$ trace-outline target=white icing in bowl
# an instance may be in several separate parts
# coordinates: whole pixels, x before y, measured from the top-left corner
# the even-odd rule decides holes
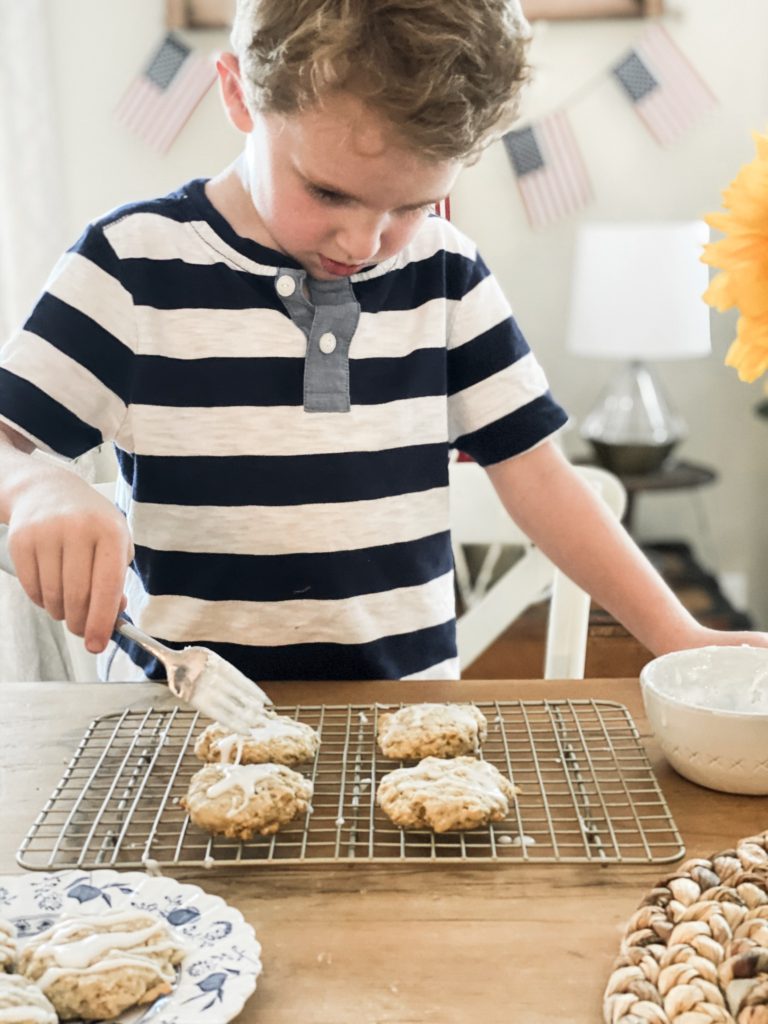
[[[707,647],[675,652],[655,659],[642,668],[640,679],[643,698],[650,725],[665,756],[676,770],[685,777],[704,786],[732,793],[768,794],[768,649],[743,645],[734,647]]]

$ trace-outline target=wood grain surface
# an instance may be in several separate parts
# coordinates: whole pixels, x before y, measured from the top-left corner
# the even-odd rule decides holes
[[[598,1024],[603,989],[627,918],[656,879],[673,872],[674,866],[513,865],[350,865],[178,873],[237,906],[254,927],[263,946],[264,974],[239,1019],[244,1024],[483,1024],[552,1024]],[[730,796],[702,789],[681,779],[666,765],[648,731],[635,680],[505,682],[496,680],[458,683],[352,683],[274,684],[267,687],[277,704],[381,701],[600,698],[627,704],[639,728],[691,858],[727,848],[740,838],[768,827],[768,798]],[[31,684],[0,686],[0,872],[19,872],[14,852],[63,771],[90,720],[99,714],[171,703],[163,686],[146,684]]]

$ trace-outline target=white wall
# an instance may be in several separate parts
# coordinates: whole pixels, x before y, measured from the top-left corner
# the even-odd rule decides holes
[[[602,82],[568,108],[597,196],[582,219],[692,219],[719,207],[721,190],[752,154],[751,129],[765,129],[768,116],[768,5],[764,0],[667,0],[674,11],[666,24],[721,99],[720,107],[671,150],[658,148],[604,71],[640,34],[642,22],[626,21],[538,25],[533,57],[538,71],[523,113],[530,118],[550,111],[598,76]],[[215,90],[211,91],[166,157],[160,157],[127,134],[114,120],[111,111],[162,30],[163,0],[50,0],[67,220],[73,239],[87,220],[124,201],[165,192],[192,177],[215,173],[234,157],[240,138],[225,122]],[[761,389],[743,384],[721,363],[734,326],[734,317],[713,316],[714,353],[710,359],[661,366],[660,375],[689,424],[690,434],[679,455],[714,466],[720,482],[702,491],[642,497],[638,509],[638,532],[645,538],[689,537],[713,570],[748,574],[750,608],[764,628],[768,625],[768,424],[751,413]],[[474,237],[512,300],[521,323],[548,372],[555,393],[577,419],[585,413],[613,366],[568,356],[563,344],[575,230],[579,217],[536,234],[529,230],[505,153],[499,143],[463,175],[453,197],[455,223]],[[225,33],[194,33],[189,38],[202,49],[225,47]],[[575,430],[565,440],[572,451],[583,450]]]
[[[595,199],[581,215],[541,232],[530,231],[503,148],[496,144],[476,166],[465,171],[453,198],[454,221],[474,237],[508,293],[524,329],[548,373],[553,390],[578,422],[616,368],[609,362],[579,359],[566,353],[564,343],[575,232],[581,220],[690,219],[720,208],[721,191],[753,153],[751,131],[768,129],[768,5],[762,0],[668,0],[667,27],[720,99],[720,106],[670,149],[659,148],[604,71],[642,32],[643,22],[631,21],[538,24],[532,55],[536,75],[521,114],[534,119],[565,103],[594,187]],[[636,532],[644,539],[689,538],[710,570],[747,574],[749,608],[765,629],[768,625],[768,421],[753,416],[753,407],[762,394],[760,385],[745,385],[722,362],[735,327],[735,316],[712,314],[713,352],[709,359],[658,365],[659,375],[689,426],[689,437],[677,451],[681,457],[715,467],[720,481],[704,489],[639,497]],[[564,440],[570,452],[586,452],[575,429]]]

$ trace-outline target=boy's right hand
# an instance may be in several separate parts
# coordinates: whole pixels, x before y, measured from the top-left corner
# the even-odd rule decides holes
[[[47,467],[45,473],[27,479],[16,492],[8,522],[8,546],[20,583],[33,602],[43,608],[56,620],[64,620],[71,633],[84,637],[87,649],[93,653],[102,652],[112,634],[117,616],[124,606],[123,588],[126,569],[133,557],[133,543],[124,517],[110,501],[71,471],[57,467]]]

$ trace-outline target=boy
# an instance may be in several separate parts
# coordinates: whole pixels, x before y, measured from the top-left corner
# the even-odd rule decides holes
[[[508,510],[535,542],[655,653],[710,643],[768,643],[768,634],[715,633],[693,621],[551,441],[565,419],[494,281],[469,241],[427,210],[450,191],[461,165],[508,125],[525,68],[525,22],[513,0],[428,0],[408,5],[380,0],[240,0],[233,33],[233,49],[219,61],[221,92],[229,118],[246,139],[242,157],[211,181],[193,181],[170,196],[120,209],[92,224],[56,267],[24,330],[5,347],[0,375],[0,514],[8,522],[11,553],[27,594],[99,652],[105,649],[122,600],[134,622],[168,643],[209,645],[253,678],[450,678],[457,675],[451,550],[448,531],[447,452],[454,445],[485,465]],[[119,463],[118,510],[67,471],[28,456],[34,445],[73,458],[107,439],[115,443]],[[110,676],[127,679],[161,675],[154,661],[122,639]]]

